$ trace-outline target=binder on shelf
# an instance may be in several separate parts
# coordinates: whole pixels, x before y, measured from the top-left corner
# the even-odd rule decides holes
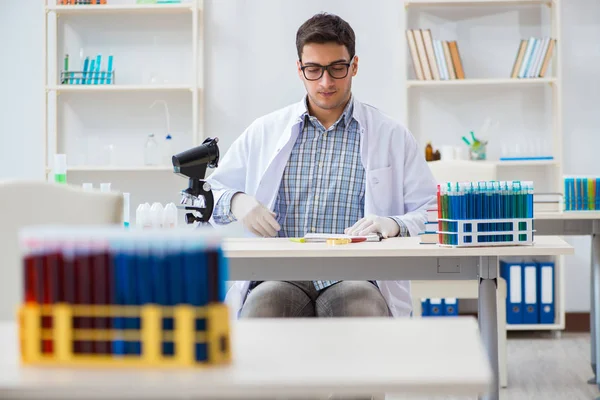
[[[554,262],[540,262],[537,269],[538,275],[538,300],[539,322],[541,324],[551,324],[555,323],[555,303],[554,288],[555,266]]]
[[[512,263],[501,261],[500,264],[500,268],[501,276],[505,279],[507,286],[506,310],[507,324],[523,324],[522,299],[522,266],[518,263]]]
[[[443,314],[443,303],[441,298],[432,298],[430,299],[429,300],[429,316],[442,316]]]
[[[421,315],[422,317],[427,316],[429,316],[429,307],[430,307],[428,299],[421,299]]]
[[[537,263],[524,263],[522,267],[523,279],[523,323],[528,324],[539,324],[539,317],[537,304],[538,302],[537,267]]]
[[[449,316],[457,316],[458,314],[458,300],[455,298],[445,298],[444,297],[443,302],[444,315]]]

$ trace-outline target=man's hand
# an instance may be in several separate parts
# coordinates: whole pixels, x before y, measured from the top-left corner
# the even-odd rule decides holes
[[[241,221],[246,228],[256,235],[264,237],[274,237],[281,228],[275,218],[276,214],[272,212],[259,202],[252,196],[242,193],[236,193],[231,200],[231,211],[237,220]]]
[[[359,220],[351,227],[345,229],[344,233],[349,235],[358,236],[368,235],[369,234],[378,232],[382,234],[384,238],[393,237],[397,236],[400,232],[400,228],[397,222],[391,218],[387,217],[381,217],[374,215],[369,215]]]

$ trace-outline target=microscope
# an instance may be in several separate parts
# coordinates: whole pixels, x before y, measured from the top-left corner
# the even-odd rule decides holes
[[[214,198],[211,189],[210,184],[204,180],[207,167],[214,168],[218,166],[219,157],[218,138],[207,138],[201,145],[172,156],[172,162],[174,169],[174,173],[188,178],[188,188],[181,191],[181,195],[180,208],[192,211],[186,214],[186,223],[191,224],[198,221],[201,224],[207,224],[211,217],[214,209]],[[200,215],[195,215],[194,211]]]

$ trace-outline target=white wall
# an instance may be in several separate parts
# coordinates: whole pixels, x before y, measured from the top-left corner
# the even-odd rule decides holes
[[[275,0],[205,0],[205,102],[205,135],[220,137],[222,151],[226,150],[234,139],[256,117],[299,100],[305,91],[295,72],[295,35],[297,28],[306,18],[319,11],[330,11],[340,15],[351,23],[357,35],[357,53],[360,58],[359,73],[354,82],[354,92],[361,100],[372,103],[396,118],[403,119],[404,94],[395,89],[402,87],[404,77],[397,71],[402,71],[406,61],[402,52],[404,9],[401,0],[310,0],[299,2]],[[42,110],[43,106],[42,7],[37,1],[14,1],[0,0],[0,49],[16,63],[0,62],[0,178],[43,178]],[[565,149],[565,173],[600,173],[594,150],[600,147],[600,137],[596,134],[600,125],[597,110],[600,80],[595,68],[600,61],[597,39],[600,35],[600,3],[588,0],[569,0],[563,6],[564,108]],[[98,174],[88,177],[79,175],[72,178],[79,182],[93,179],[97,182],[111,180],[115,188],[134,192],[133,205],[142,200],[172,201],[184,184],[179,178],[146,172],[142,175],[127,174],[118,178],[113,174]],[[576,255],[567,258],[567,311],[589,310],[589,241],[585,239],[570,239],[576,246]],[[479,27],[480,31],[490,35],[490,41],[501,41],[505,16],[495,21],[487,18],[485,23],[498,29]],[[456,129],[469,131],[473,123],[462,120]],[[472,115],[480,115],[485,112],[475,102]],[[15,63],[19,75],[13,79]],[[583,93],[592,87],[590,94]]]

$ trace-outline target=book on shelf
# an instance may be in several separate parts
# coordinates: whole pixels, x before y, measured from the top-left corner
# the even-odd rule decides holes
[[[520,42],[511,73],[511,78],[543,78],[546,74],[552,58],[553,51],[556,45],[556,40],[549,37],[540,38],[532,37],[528,39],[524,39]]]
[[[542,192],[538,193],[534,193],[533,197],[534,209],[535,212],[557,212],[563,210],[563,195],[560,193],[547,193]]]
[[[427,220],[425,223],[424,231],[419,233],[420,243],[423,244],[436,244],[439,242],[438,228],[438,209],[437,208],[433,209],[427,209]]]
[[[410,29],[405,32],[417,81],[418,80],[442,80],[465,79],[464,71],[458,48],[457,41],[445,41],[433,39],[430,29]]]

